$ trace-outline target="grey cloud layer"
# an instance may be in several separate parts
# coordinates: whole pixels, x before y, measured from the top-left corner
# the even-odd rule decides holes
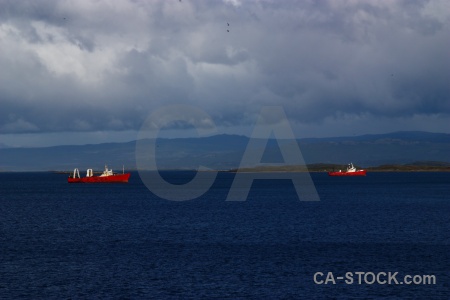
[[[3,1],[0,13],[0,133],[70,131],[121,130],[137,129],[153,109],[170,104],[190,104],[200,107],[210,114],[218,125],[227,126],[243,125],[252,122],[261,105],[283,105],[289,117],[300,123],[320,122],[328,117],[338,119],[348,115],[390,118],[450,114],[450,58],[448,54],[450,8],[447,1],[181,1],[42,1]]]

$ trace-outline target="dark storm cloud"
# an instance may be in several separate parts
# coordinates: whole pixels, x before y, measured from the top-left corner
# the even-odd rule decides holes
[[[415,118],[419,116],[448,116],[450,112],[450,59],[447,52],[448,45],[450,9],[446,1],[185,1],[77,1],[73,2],[51,1],[3,1],[0,10],[0,133],[115,130],[137,130],[153,109],[170,104],[190,104],[206,110],[218,126],[237,126],[254,123],[254,116],[262,105],[283,105],[289,117],[300,124],[319,123],[331,119],[337,121],[351,117],[376,119]]]

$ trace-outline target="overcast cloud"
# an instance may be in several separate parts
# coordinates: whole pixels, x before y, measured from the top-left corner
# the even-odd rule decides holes
[[[436,1],[217,1],[183,0],[147,1],[0,1],[0,136],[10,145],[16,137],[34,135],[68,137],[85,133],[87,137],[97,136],[98,131],[112,139],[115,133],[124,139],[124,133],[135,132],[154,109],[171,104],[190,104],[205,110],[223,132],[240,132],[253,124],[262,105],[283,105],[298,137],[316,135],[323,136],[357,134],[403,130],[424,130],[450,132],[450,57],[449,52],[450,30],[450,1]]]

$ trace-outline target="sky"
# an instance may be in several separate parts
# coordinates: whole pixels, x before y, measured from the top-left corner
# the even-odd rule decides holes
[[[250,135],[262,107],[270,105],[282,106],[296,137],[348,136],[408,130],[417,130],[450,133],[450,2],[446,0],[426,1],[371,0],[293,1],[194,0],[130,1],[0,0],[0,147],[37,147],[64,144],[78,144],[131,141],[135,139],[143,123],[153,112],[170,105],[189,105],[205,112],[217,128],[217,133]],[[183,137],[196,135],[190,124],[169,121],[160,136]]]

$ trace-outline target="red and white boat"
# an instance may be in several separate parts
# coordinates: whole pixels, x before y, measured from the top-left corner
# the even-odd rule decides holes
[[[347,170],[343,172],[340,170],[338,171],[328,172],[329,177],[330,176],[366,176],[366,170],[358,170],[354,167],[352,163],[351,163],[347,166]]]
[[[94,176],[93,169],[87,169],[86,177],[80,177],[78,168],[75,168],[72,175],[68,177],[68,183],[127,183],[131,173],[124,173],[124,169],[122,174],[118,173],[113,173],[113,171],[109,169],[105,165],[105,169],[100,176]]]

